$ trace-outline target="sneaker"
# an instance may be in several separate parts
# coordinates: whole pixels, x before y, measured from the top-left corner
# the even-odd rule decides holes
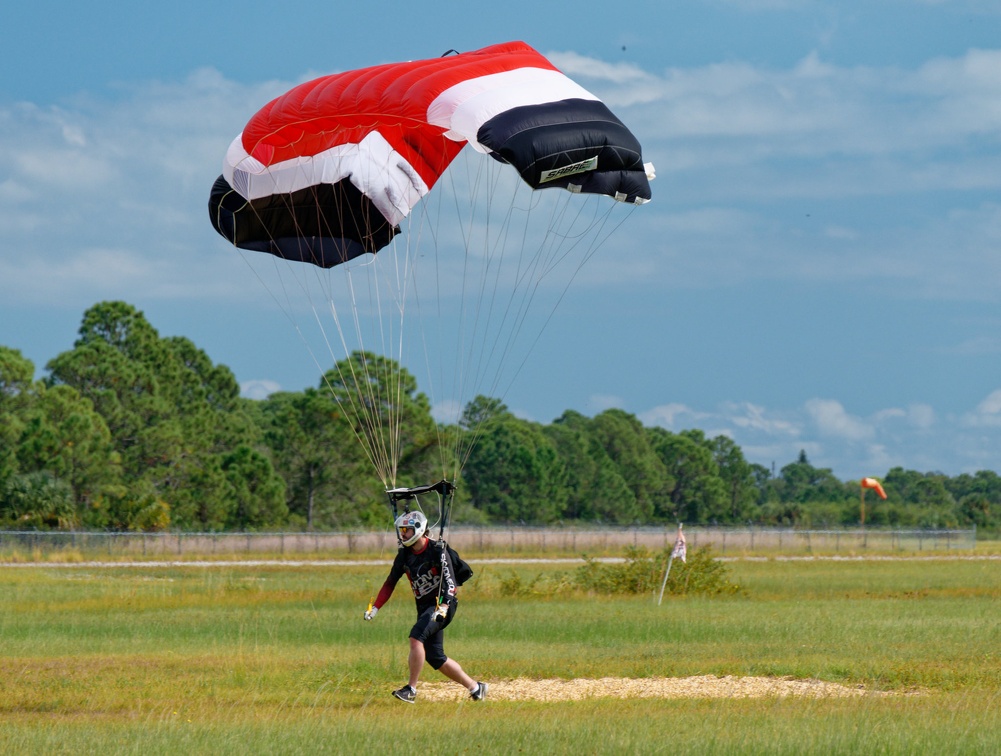
[[[416,694],[416,690],[408,685],[406,685],[401,688],[392,692],[393,696],[400,700],[411,704],[415,704]]]
[[[482,682],[478,682],[478,688],[470,694],[472,699],[473,700],[480,701],[485,699],[487,695],[488,688],[487,684]]]

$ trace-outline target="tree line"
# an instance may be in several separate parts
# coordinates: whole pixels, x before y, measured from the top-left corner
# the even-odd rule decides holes
[[[161,337],[140,311],[124,302],[104,302],[86,310],[74,347],[48,362],[44,379],[35,380],[35,366],[16,349],[0,346],[0,527],[7,529],[100,529],[126,531],[328,530],[385,526],[388,515],[385,493],[357,436],[364,431],[343,407],[338,378],[352,366],[378,364],[380,374],[392,372],[401,391],[395,409],[401,419],[398,485],[423,485],[441,478],[443,452],[429,402],[405,368],[384,357],[358,352],[334,368],[314,388],[273,394],[262,401],[243,398],[231,369],[216,363],[184,337]],[[859,481],[840,481],[829,469],[813,467],[804,453],[776,473],[746,460],[740,447],[726,435],[709,438],[697,428],[678,432],[643,425],[635,416],[615,408],[590,417],[569,410],[547,425],[518,418],[498,399],[479,396],[467,405],[455,431],[478,434],[458,482],[453,524],[555,524],[563,522],[626,524],[743,524],[831,527],[859,525],[861,517]],[[976,527],[992,532],[1001,528],[1001,477],[989,470],[955,476],[895,468],[882,478],[888,500],[866,499],[865,524],[910,527]]]

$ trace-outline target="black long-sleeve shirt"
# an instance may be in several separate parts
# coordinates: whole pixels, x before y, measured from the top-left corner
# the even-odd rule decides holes
[[[440,542],[428,540],[424,549],[420,552],[414,552],[412,547],[401,547],[396,556],[387,579],[383,585],[374,603],[375,608],[381,608],[388,600],[400,578],[406,574],[410,582],[416,603],[418,614],[435,604],[440,591],[443,603],[451,603],[455,596],[454,569],[448,552]]]

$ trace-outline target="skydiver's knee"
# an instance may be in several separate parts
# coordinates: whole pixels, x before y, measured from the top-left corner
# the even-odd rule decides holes
[[[439,670],[448,661],[448,657],[442,652],[435,652],[429,651],[426,657],[426,661],[435,671]]]

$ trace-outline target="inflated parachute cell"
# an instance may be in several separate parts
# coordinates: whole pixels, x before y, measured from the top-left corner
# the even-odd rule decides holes
[[[649,166],[644,167],[639,142],[603,102],[558,71],[548,60],[523,42],[511,42],[473,52],[420,61],[384,65],[327,76],[299,85],[261,109],[232,143],[210,197],[209,208],[214,228],[238,247],[329,267],[385,246],[400,231],[399,224],[428,192],[465,144],[512,165],[532,188],[562,187],[577,192],[608,195],[620,201],[641,204],[650,199]]]

